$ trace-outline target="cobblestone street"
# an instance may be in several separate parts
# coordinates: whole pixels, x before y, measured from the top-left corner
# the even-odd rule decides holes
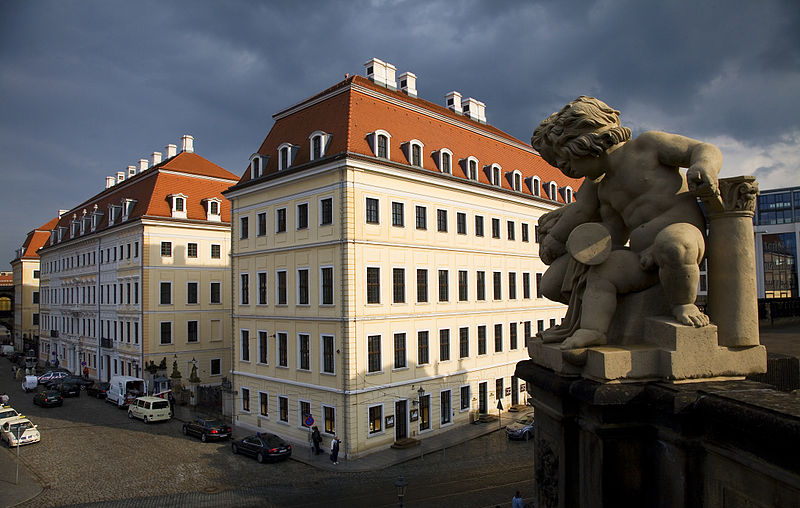
[[[41,432],[42,442],[19,449],[22,463],[37,476],[44,489],[41,494],[21,505],[27,507],[48,507],[74,505],[147,506],[397,506],[394,480],[402,474],[409,481],[406,506],[508,506],[514,491],[520,489],[527,500],[533,492],[533,442],[508,442],[503,432],[498,432],[379,471],[351,473],[324,470],[293,460],[275,464],[260,464],[249,458],[233,455],[228,441],[205,444],[182,435],[180,421],[152,424],[128,419],[126,413],[109,404],[86,396],[65,399],[63,407],[43,409],[32,404],[32,394],[26,394],[11,380],[9,362],[0,359],[0,365],[5,371],[0,382],[0,390],[10,394],[11,405],[31,418]],[[14,462],[16,453],[6,449],[1,460]],[[15,488],[12,478],[2,478],[2,489]],[[295,454],[307,452],[296,449]]]

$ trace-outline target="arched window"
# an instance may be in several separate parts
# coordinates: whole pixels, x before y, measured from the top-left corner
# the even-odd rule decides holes
[[[382,135],[378,135],[378,143],[377,156],[383,158],[388,158],[388,140],[387,136],[380,134]]]
[[[423,167],[422,152],[423,154],[423,145],[418,139],[413,139],[404,144],[404,150],[409,163],[413,166],[419,167]]]
[[[298,147],[289,143],[283,143],[278,147],[278,151],[279,159],[278,158],[279,165],[278,170],[281,171],[286,169],[292,166],[294,158],[296,154]]]
[[[571,188],[567,186],[564,190],[564,199],[565,203],[571,203],[573,200],[573,193]]]
[[[319,130],[318,130],[311,133],[309,137],[310,141],[310,160],[317,160],[325,156],[327,146],[332,135]]]
[[[520,171],[516,170],[511,173],[511,178],[513,189],[518,192],[522,192],[522,175]]]
[[[451,173],[451,156],[449,153],[445,152],[440,156],[442,157],[441,162],[441,171],[444,173]]]
[[[548,197],[552,200],[557,201],[557,184],[554,182],[550,182],[548,186],[549,191],[548,192]]]
[[[532,194],[535,196],[540,197],[541,195],[541,185],[540,180],[539,178],[534,176],[531,180],[531,186]]]
[[[490,178],[492,185],[501,186],[501,171],[502,169],[500,165],[496,164],[492,164],[490,167]]]
[[[464,168],[466,176],[469,180],[478,181],[478,159],[473,156],[468,156],[464,163]]]
[[[376,157],[387,159],[390,159],[391,155],[390,144],[391,135],[384,130],[379,129],[369,134],[371,139],[373,152]]]

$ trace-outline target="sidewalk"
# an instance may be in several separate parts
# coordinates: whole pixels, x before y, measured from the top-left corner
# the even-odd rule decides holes
[[[23,503],[32,499],[41,493],[43,489],[39,479],[20,460],[19,469],[19,480],[16,484],[17,472],[17,463],[16,448],[10,448],[3,447],[0,457],[0,507],[8,507],[17,505]],[[25,452],[25,447],[22,447],[20,452],[23,456]]]

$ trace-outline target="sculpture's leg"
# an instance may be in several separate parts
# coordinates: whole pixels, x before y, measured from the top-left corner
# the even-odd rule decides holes
[[[701,327],[709,324],[709,318],[698,309],[694,303],[696,298],[699,276],[699,263],[702,258],[704,250],[704,241],[702,233],[693,225],[685,223],[679,223],[668,226],[657,235],[653,250],[659,269],[659,277],[665,293],[672,308],[673,315],[678,322],[690,326]]]

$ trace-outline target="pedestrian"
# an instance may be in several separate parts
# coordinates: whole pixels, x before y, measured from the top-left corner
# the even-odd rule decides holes
[[[315,455],[319,455],[321,453],[320,444],[322,440],[320,432],[317,426],[313,426],[312,431],[311,438],[313,443],[313,447],[315,452]]]
[[[170,408],[170,414],[174,416],[175,397],[174,396],[171,390],[168,394],[168,400]]]
[[[338,455],[341,441],[339,440],[338,436],[334,436],[331,442],[331,449],[330,460],[334,465],[338,465]]]
[[[525,505],[523,499],[522,499],[520,491],[516,491],[515,495],[512,499],[512,508],[525,508]]]
[[[84,366],[83,373],[85,378],[88,379],[89,377],[89,371],[88,366]]]

